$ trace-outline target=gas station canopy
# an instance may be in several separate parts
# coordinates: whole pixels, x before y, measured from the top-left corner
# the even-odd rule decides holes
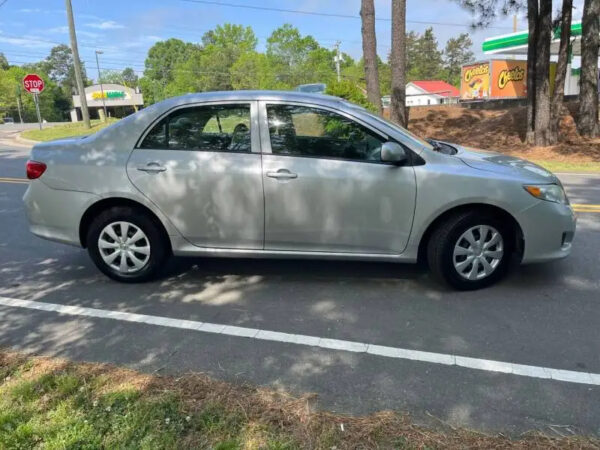
[[[528,39],[528,31],[523,31],[504,35],[488,38],[483,42],[482,49],[485,54],[512,55],[527,55]],[[571,28],[572,56],[580,56],[581,52],[581,45],[582,25],[580,21],[572,24]],[[550,50],[551,54],[558,54],[560,41],[560,28],[556,28],[553,33],[553,37]]]

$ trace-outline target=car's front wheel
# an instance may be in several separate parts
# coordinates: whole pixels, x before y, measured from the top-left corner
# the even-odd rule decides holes
[[[495,216],[474,211],[461,213],[451,217],[436,228],[433,233],[428,244],[427,254],[430,267],[434,275],[457,289],[466,290],[472,290],[482,288],[493,284],[505,275],[512,255],[514,241],[510,228]]]
[[[110,278],[124,282],[138,282],[150,280],[161,270],[169,253],[166,238],[153,219],[141,210],[126,206],[116,206],[103,211],[92,221],[87,234],[87,247],[91,258],[99,269]]]

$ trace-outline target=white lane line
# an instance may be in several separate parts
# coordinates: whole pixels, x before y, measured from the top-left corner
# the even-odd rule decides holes
[[[375,356],[462,367],[481,371],[501,373],[540,379],[549,379],[566,382],[590,385],[600,385],[600,374],[549,368],[447,354],[415,350],[350,341],[242,327],[132,313],[17,299],[0,296],[0,305],[10,307],[23,308],[76,316],[91,317],[161,326],[209,333],[305,346],[314,346],[327,349],[371,354]]]

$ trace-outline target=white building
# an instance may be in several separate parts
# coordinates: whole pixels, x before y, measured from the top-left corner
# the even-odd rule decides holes
[[[437,80],[410,81],[406,86],[406,106],[436,105],[443,104],[458,103],[460,92],[456,87],[444,81]]]
[[[426,80],[424,81],[415,81],[411,82],[406,85],[406,106],[435,105],[457,103],[460,95],[459,89],[443,81],[435,80]],[[390,95],[382,96],[382,105],[384,109],[389,109],[391,100]]]
[[[93,85],[85,88],[85,93],[88,109],[90,114],[90,118],[100,118],[103,112],[105,106],[109,117],[123,117],[134,112],[139,108],[143,106],[143,97],[138,89],[134,89],[121,85],[106,83],[101,85]],[[74,108],[71,112],[71,120],[74,122],[81,120],[81,101],[79,95],[73,95],[73,102]]]

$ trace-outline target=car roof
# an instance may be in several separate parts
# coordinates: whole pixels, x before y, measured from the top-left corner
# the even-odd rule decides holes
[[[348,103],[343,99],[328,95],[294,91],[260,90],[239,90],[235,91],[216,91],[210,92],[192,93],[181,96],[168,99],[163,103],[175,104],[217,101],[229,101],[242,100],[246,101],[257,100],[272,100],[293,101],[322,104],[334,104],[338,106],[342,103]]]

